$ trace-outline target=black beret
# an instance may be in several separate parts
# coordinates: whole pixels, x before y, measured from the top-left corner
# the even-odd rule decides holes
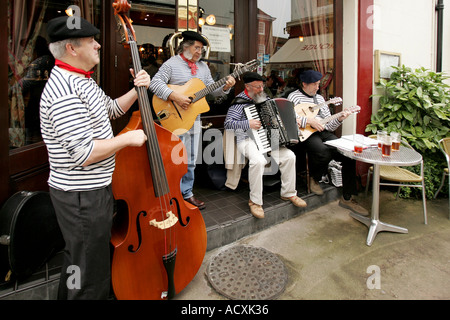
[[[205,38],[200,34],[196,32],[192,31],[183,31],[182,34],[183,40],[192,40],[199,41],[205,45],[205,46],[208,45],[208,44]]]
[[[314,83],[322,79],[323,76],[322,75],[320,72],[312,70],[307,70],[300,74],[299,79],[300,77],[300,81],[307,83]]]
[[[255,72],[246,72],[243,76],[244,83],[249,83],[255,81],[261,81],[265,82],[266,81],[262,76]]]
[[[47,29],[47,33],[49,37],[51,43],[67,39],[74,38],[79,38],[90,37],[99,34],[100,30],[98,29],[82,17],[76,16],[68,17],[70,16],[62,16],[53,19],[48,22]],[[77,20],[77,19],[79,19],[79,25]]]

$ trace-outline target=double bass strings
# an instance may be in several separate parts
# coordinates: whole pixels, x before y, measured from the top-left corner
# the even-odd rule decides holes
[[[153,121],[150,107],[151,107],[145,87],[137,87],[138,97],[142,120],[144,130],[147,136],[147,151],[151,169],[155,195],[160,200],[161,214],[162,222],[166,219],[164,213],[171,212],[171,201],[170,190],[159,145],[159,143]],[[130,39],[129,43],[131,51],[134,70],[136,74],[142,69],[136,42]],[[170,252],[168,248],[167,239],[167,235],[165,238],[165,248],[166,253]],[[172,242],[168,245],[172,248]],[[172,228],[170,228],[170,233],[172,233]],[[166,233],[166,229],[164,229],[164,233]],[[173,236],[177,236],[175,232]],[[171,235],[169,239],[173,239]]]

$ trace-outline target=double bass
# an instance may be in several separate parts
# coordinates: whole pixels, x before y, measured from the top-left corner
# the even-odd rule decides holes
[[[126,127],[119,134],[132,130],[143,129],[149,140],[141,147],[128,147],[121,150],[116,154],[116,166],[112,182],[113,193],[118,205],[114,219],[111,237],[111,242],[114,248],[111,267],[112,286],[117,299],[150,300],[169,299],[179,292],[193,279],[201,265],[206,251],[206,227],[202,216],[198,208],[184,201],[180,189],[180,179],[187,171],[187,159],[185,147],[179,138],[153,121],[150,103],[146,88],[137,86],[139,111],[135,111]],[[127,47],[130,47],[135,74],[142,70],[133,27],[126,14],[131,6],[126,0],[116,0],[113,4],[116,18],[123,29]]]

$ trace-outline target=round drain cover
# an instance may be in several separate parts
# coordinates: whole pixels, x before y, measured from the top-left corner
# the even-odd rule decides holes
[[[221,294],[231,299],[248,300],[259,300],[272,299],[276,297],[284,291],[287,281],[287,273],[284,265],[278,257],[265,249],[240,245],[223,251],[213,257],[207,269],[207,276],[212,286]]]

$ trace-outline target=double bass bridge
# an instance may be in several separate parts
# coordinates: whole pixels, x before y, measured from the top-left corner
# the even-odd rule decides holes
[[[156,219],[149,221],[150,226],[152,226],[162,230],[165,230],[170,228],[176,224],[177,222],[178,224],[178,218],[174,215],[172,211],[170,211],[166,213],[166,219],[162,221],[156,221]]]

